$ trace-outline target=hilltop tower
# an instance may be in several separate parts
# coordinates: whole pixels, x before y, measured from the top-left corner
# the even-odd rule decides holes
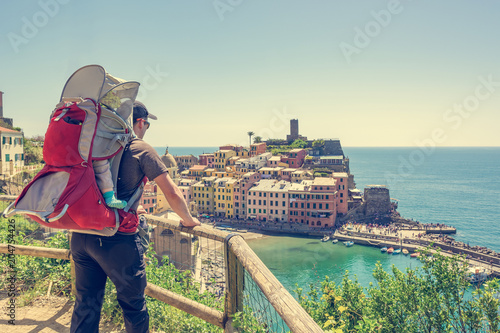
[[[300,135],[299,132],[299,128],[298,119],[291,119],[290,122],[290,134],[286,136],[288,137],[285,139],[289,142],[291,142],[295,140],[300,139],[307,141],[307,138]]]

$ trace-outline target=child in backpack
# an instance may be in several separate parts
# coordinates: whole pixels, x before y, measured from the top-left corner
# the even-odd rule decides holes
[[[111,173],[108,160],[93,160],[93,166],[97,184],[102,193],[105,200],[106,205],[111,208],[123,209],[127,204],[127,202],[123,200],[118,200],[116,197],[113,185]]]
[[[112,177],[108,160],[93,160],[93,166],[97,184],[102,193],[105,200],[106,205],[111,208],[121,209],[126,208],[127,202],[123,200],[118,200],[116,197],[112,180]],[[118,96],[112,92],[108,92],[101,100],[101,105],[108,108],[112,110],[117,108],[120,106],[121,102]]]

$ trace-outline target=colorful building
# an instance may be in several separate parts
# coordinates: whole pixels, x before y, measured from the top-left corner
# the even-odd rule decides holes
[[[286,222],[288,219],[288,191],[292,185],[290,182],[283,181],[279,181],[272,179],[262,179],[253,187],[248,191],[247,208],[248,206],[247,215],[249,218],[261,221],[277,221]]]
[[[349,208],[348,207],[349,196],[348,181],[349,175],[345,172],[332,172],[332,178],[336,180],[336,189],[338,193],[337,212],[338,215],[343,215],[347,214]]]
[[[178,167],[179,171],[187,170],[193,166],[198,164],[198,158],[193,155],[179,155],[181,156],[176,156],[174,157]]]
[[[333,227],[335,223],[337,212],[335,179],[331,178],[318,177],[313,180],[306,180],[298,184],[294,182],[288,192],[289,198],[289,222],[300,223],[316,228]]]
[[[214,185],[217,178],[215,177],[203,177],[202,180],[192,185],[193,200],[197,202],[197,209],[200,214],[206,214],[213,215],[215,203],[214,198]]]
[[[288,164],[290,169],[291,168],[300,168],[304,163],[305,158],[307,154],[306,150],[304,149],[293,149],[288,152],[286,157],[282,158],[282,161]]]
[[[265,179],[281,179],[281,171],[285,168],[279,167],[261,167],[257,172],[261,174],[262,177],[260,178]]]
[[[231,157],[236,156],[236,152],[232,150],[220,150],[214,153],[215,161],[214,161],[216,170],[225,171],[226,165],[228,164],[227,162]]]
[[[263,143],[255,143],[251,145],[250,150],[250,155],[251,157],[266,153],[266,147],[267,147],[266,143],[262,142]]]
[[[0,127],[0,173],[3,174],[12,175],[17,173],[21,171],[24,167],[24,149],[23,151],[24,144],[23,133],[21,132],[2,127]]]
[[[314,177],[311,171],[305,170],[297,170],[291,173],[291,181],[294,183],[300,183],[305,180],[312,180],[315,178]]]
[[[190,166],[187,176],[187,178],[199,181],[204,177],[206,176],[205,171],[207,168],[208,170],[208,166],[204,165],[195,165],[191,167]]]
[[[234,186],[234,212],[235,218],[239,219],[243,219],[247,217],[247,203],[248,193],[250,189],[257,182],[261,179],[261,175],[256,172],[250,172],[243,175],[237,182]]]
[[[214,166],[215,156],[212,152],[211,154],[203,154],[199,155],[199,165],[206,165],[210,168],[213,168]]]
[[[233,178],[226,177],[217,179],[214,184],[214,212],[215,216],[230,218],[234,218],[234,186],[237,180]]]

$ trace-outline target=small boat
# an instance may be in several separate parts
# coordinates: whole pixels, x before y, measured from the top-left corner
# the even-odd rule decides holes
[[[416,253],[412,253],[410,256],[411,258],[415,258],[421,255],[420,254],[419,252],[414,252]]]
[[[470,267],[469,270],[467,278],[470,283],[474,284],[483,282],[487,280],[488,276],[488,274],[484,268],[480,267]]]
[[[325,235],[322,239],[321,241],[324,242],[328,241],[330,238],[328,235]]]
[[[338,241],[338,239],[333,239],[332,242],[334,244],[336,244]]]
[[[387,253],[390,254],[392,254],[394,252],[394,248],[391,247],[387,249]]]
[[[382,247],[381,250],[382,254],[383,253],[387,252],[388,248],[386,247]]]
[[[350,247],[354,245],[354,242],[352,241],[348,241],[344,242],[344,244],[346,247]]]
[[[409,254],[409,251],[407,249],[403,249],[402,252],[405,256]]]
[[[400,249],[395,249],[393,253],[393,255],[397,255],[401,253],[401,249],[399,248]]]

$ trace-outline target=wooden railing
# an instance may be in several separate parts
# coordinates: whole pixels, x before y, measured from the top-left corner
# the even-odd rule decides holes
[[[224,313],[150,283],[148,283],[145,292],[149,296],[197,317],[218,327],[222,328],[227,332],[232,332],[231,317],[236,313],[243,310],[243,297],[245,285],[245,277],[249,275],[253,281],[259,288],[264,296],[287,326],[291,332],[324,332],[322,330],[262,262],[239,234],[232,234],[205,226],[200,226],[192,228],[186,228],[175,221],[149,215],[145,215],[150,226],[160,226],[164,229],[170,229],[202,238],[222,242],[224,247],[225,281],[225,298]],[[15,245],[15,254],[50,258],[71,260],[71,254],[69,250],[29,246]],[[8,196],[0,196],[0,201],[12,201],[16,197]],[[8,246],[0,243],[0,253],[8,253]],[[268,323],[264,323],[272,332],[272,328]]]

